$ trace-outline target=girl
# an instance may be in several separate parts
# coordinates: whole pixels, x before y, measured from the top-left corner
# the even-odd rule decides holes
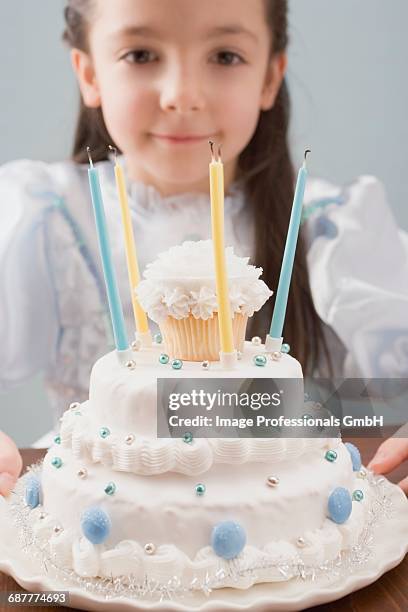
[[[225,174],[226,244],[233,244],[238,255],[252,254],[253,263],[263,267],[265,283],[276,290],[293,197],[294,173],[288,146],[289,96],[285,78],[288,40],[287,0],[209,0],[205,3],[175,0],[72,0],[67,3],[65,39],[69,46],[82,97],[72,161],[53,164],[24,161],[5,165],[0,172],[0,195],[4,203],[0,242],[0,329],[1,389],[16,385],[42,369],[46,374],[46,386],[58,417],[70,402],[86,399],[91,364],[107,350],[110,332],[88,185],[86,146],[90,147],[101,176],[114,258],[131,331],[131,313],[120,216],[108,143],[123,153],[141,269],[161,251],[186,239],[209,238],[211,225],[208,186],[209,139],[222,143]],[[408,372],[406,307],[408,303],[408,237],[397,228],[387,205],[382,185],[373,177],[362,177],[342,189],[318,179],[309,179],[305,199],[305,219],[299,240],[284,333],[306,374],[370,376],[405,376]],[[266,336],[274,299],[252,321],[250,335]]]

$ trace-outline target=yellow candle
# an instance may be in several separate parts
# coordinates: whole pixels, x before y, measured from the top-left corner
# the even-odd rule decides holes
[[[139,334],[145,334],[149,332],[148,322],[146,314],[140,305],[136,297],[135,289],[140,281],[140,273],[138,263],[135,243],[127,195],[126,186],[123,170],[120,164],[115,159],[115,175],[118,195],[120,203],[124,233],[127,263],[128,272],[134,316],[135,319],[136,329]]]
[[[213,146],[210,142],[212,151],[212,160],[209,167],[210,171],[211,217],[212,223],[212,234],[214,250],[214,254],[217,298],[218,302],[218,315],[220,339],[221,353],[234,353],[232,322],[229,297],[224,242],[224,178],[223,165],[220,157],[216,160],[213,153]]]

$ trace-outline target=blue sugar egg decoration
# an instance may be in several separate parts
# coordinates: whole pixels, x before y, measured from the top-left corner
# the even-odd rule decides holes
[[[352,510],[352,499],[348,490],[343,487],[337,487],[331,493],[328,500],[328,515],[331,520],[338,524],[342,524],[346,522],[350,515]]]
[[[361,470],[362,464],[361,455],[359,450],[354,444],[347,442],[346,441],[345,445],[350,455],[352,463],[353,469],[356,472]]]
[[[41,490],[41,484],[39,478],[35,476],[30,476],[27,481],[25,492],[25,500],[27,505],[32,509],[36,508],[40,504]]]
[[[238,522],[228,520],[218,523],[213,529],[211,536],[211,545],[214,551],[218,556],[228,560],[237,557],[243,549],[246,543],[246,534],[244,529]]]
[[[81,517],[81,528],[84,535],[92,544],[102,544],[108,537],[111,530],[111,521],[107,513],[102,509],[98,507],[90,507],[84,511]]]

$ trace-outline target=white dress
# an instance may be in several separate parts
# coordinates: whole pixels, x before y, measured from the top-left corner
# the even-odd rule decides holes
[[[90,369],[95,360],[113,346],[88,184],[87,167],[68,162],[51,164],[29,161],[19,161],[4,165],[0,170],[0,391],[12,388],[42,370],[45,374],[45,383],[57,418],[70,402],[85,399],[88,391]],[[336,376],[408,377],[408,235],[398,229],[387,202],[383,187],[375,178],[365,176],[342,188],[317,179],[309,179],[306,190],[303,231],[308,245],[307,257],[312,293],[316,309],[325,324]],[[133,182],[129,188],[130,205],[141,271],[161,251],[187,239],[204,239],[211,236],[209,196],[205,194],[187,194],[163,197],[152,187]],[[134,331],[120,214],[111,162],[98,163],[115,266],[130,338]],[[232,244],[239,255],[248,255],[254,252],[254,238],[251,218],[244,204],[243,194],[234,185],[225,202],[226,244]]]

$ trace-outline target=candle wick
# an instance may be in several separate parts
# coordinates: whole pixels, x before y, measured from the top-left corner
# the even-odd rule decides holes
[[[93,161],[91,155],[90,148],[89,146],[86,148],[89,160],[89,162],[92,169],[93,167]]]
[[[214,148],[214,142],[210,140],[209,142],[211,150],[212,161],[215,161]]]
[[[114,156],[115,164],[117,164],[117,149],[114,147],[110,145],[109,144],[109,149],[113,152]]]
[[[306,149],[304,155],[304,161],[303,166],[306,167],[307,155],[311,153],[311,150],[310,149]]]
[[[222,145],[220,144],[218,148],[218,161],[221,162],[221,151]]]

